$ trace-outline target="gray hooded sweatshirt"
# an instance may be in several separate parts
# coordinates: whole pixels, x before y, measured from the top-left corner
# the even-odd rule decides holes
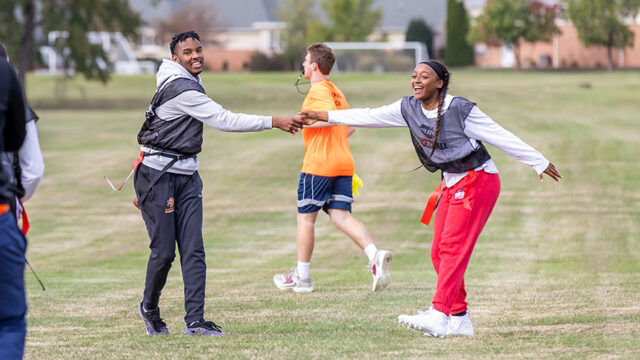
[[[228,132],[251,132],[260,131],[272,128],[272,118],[268,116],[248,115],[230,112],[214,101],[205,94],[194,90],[188,90],[167,101],[155,109],[157,116],[166,121],[172,121],[188,115],[211,127]],[[157,91],[161,90],[160,86],[165,86],[172,81],[179,78],[186,78],[197,82],[204,87],[199,76],[195,77],[188,72],[183,66],[176,62],[164,58],[157,74]],[[178,174],[190,175],[197,171],[199,166],[198,159],[194,157],[178,160],[167,172]],[[172,160],[166,156],[144,156],[143,164],[157,170],[161,170]],[[141,145],[141,150],[147,152],[155,152],[151,149]]]

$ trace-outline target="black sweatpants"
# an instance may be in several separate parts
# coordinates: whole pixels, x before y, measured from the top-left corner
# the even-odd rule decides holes
[[[143,304],[146,309],[155,309],[158,305],[160,296],[175,256],[175,245],[178,244],[184,285],[185,309],[185,321],[189,323],[203,319],[206,276],[206,267],[202,231],[202,181],[197,171],[191,175],[181,175],[167,172],[153,185],[146,198],[139,206],[150,238],[151,253],[148,261],[144,293]],[[160,171],[140,164],[135,173],[134,182],[136,193],[139,198]]]

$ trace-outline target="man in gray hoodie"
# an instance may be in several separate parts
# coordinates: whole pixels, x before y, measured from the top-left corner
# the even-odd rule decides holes
[[[143,301],[139,304],[139,312],[146,325],[147,333],[153,335],[170,333],[160,315],[159,299],[175,254],[176,242],[179,250],[183,277],[187,326],[184,333],[188,335],[224,335],[220,327],[213,322],[204,320],[204,305],[206,274],[205,254],[202,233],[202,182],[198,172],[197,154],[201,151],[203,124],[224,131],[241,132],[260,131],[276,127],[284,131],[294,133],[303,126],[294,116],[263,116],[234,113],[225,109],[206,95],[199,73],[203,70],[204,57],[198,34],[189,31],[175,35],[170,45],[172,60],[164,60],[157,74],[157,90],[145,115],[146,119],[138,135],[138,141],[141,146],[142,160],[135,173],[134,182],[136,197],[134,202],[140,209],[150,237],[151,254],[148,262]]]

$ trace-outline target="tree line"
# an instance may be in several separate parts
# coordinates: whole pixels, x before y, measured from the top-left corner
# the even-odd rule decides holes
[[[586,46],[601,45],[607,48],[609,69],[613,68],[612,53],[614,49],[623,49],[633,44],[634,34],[623,20],[637,16],[640,6],[640,0],[564,0],[558,5],[550,6],[539,0],[487,0],[483,13],[477,19],[470,19],[461,0],[447,0],[447,38],[444,52],[440,54],[447,64],[454,66],[473,64],[473,44],[478,41],[493,44],[505,43],[513,45],[517,67],[521,67],[520,42],[550,41],[553,35],[559,33],[554,21],[560,16],[570,19],[577,29],[580,39]],[[100,45],[92,44],[85,34],[90,31],[118,31],[131,40],[136,40],[138,29],[144,22],[139,14],[132,9],[127,0],[0,0],[0,41],[4,43],[24,85],[24,74],[41,60],[37,50],[45,41],[49,31],[59,31],[66,35],[52,46],[62,55],[63,65],[90,79],[108,80],[112,67],[107,55]],[[382,21],[382,12],[376,6],[376,0],[280,0],[277,12],[277,18],[286,23],[286,30],[282,33],[283,52],[279,61],[283,62],[285,67],[295,68],[308,44],[320,41],[364,41]],[[206,21],[212,18],[202,7],[199,11],[182,12],[173,16],[181,16],[182,21],[167,20],[160,23],[159,32],[169,33],[185,23],[185,16],[191,14],[195,16],[188,22],[201,23],[207,31],[216,28]],[[406,35],[407,41],[423,41],[433,58],[433,31],[421,18],[410,22]],[[314,11],[319,9],[325,13],[323,22]],[[41,34],[39,43],[36,34]],[[151,0],[156,4],[162,0]]]

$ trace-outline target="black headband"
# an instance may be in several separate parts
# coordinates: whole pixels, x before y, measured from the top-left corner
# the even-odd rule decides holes
[[[432,68],[434,70],[441,80],[443,80],[445,75],[445,71],[443,67],[439,62],[431,60],[426,60],[428,61],[423,61],[419,63],[421,64],[425,64]]]

